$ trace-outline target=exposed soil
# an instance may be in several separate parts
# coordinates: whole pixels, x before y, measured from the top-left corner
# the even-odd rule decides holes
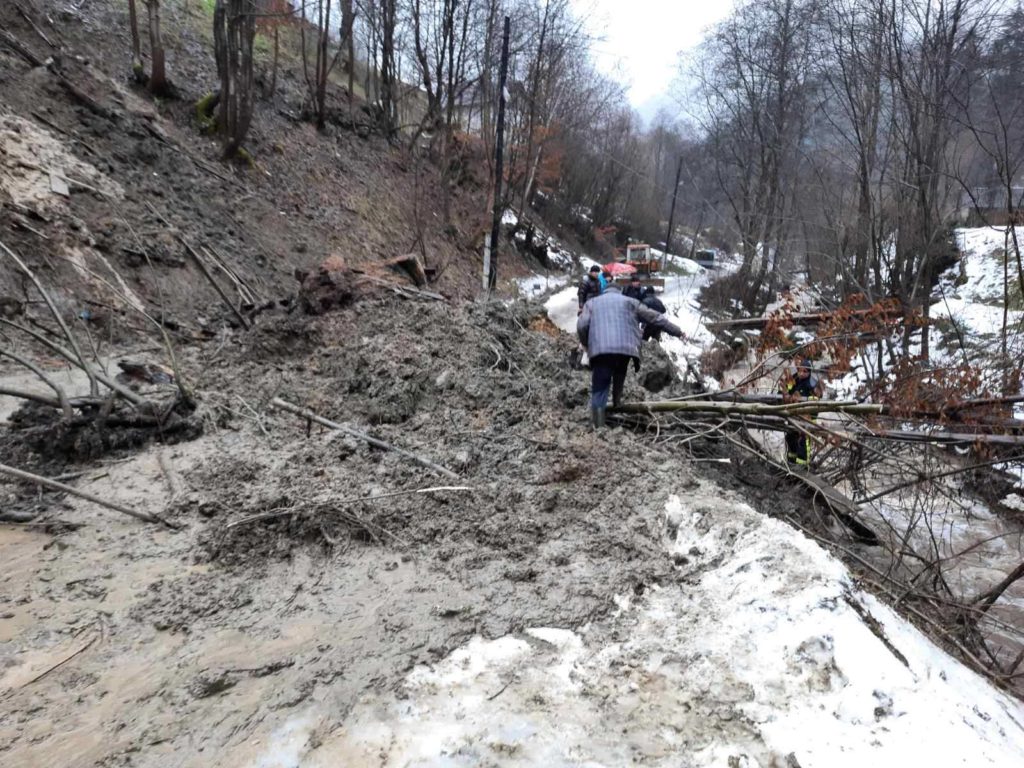
[[[315,318],[280,312],[229,346],[198,350],[188,362],[207,412],[218,414],[220,426],[194,442],[128,454],[127,461],[79,465],[78,487],[145,510],[163,512],[185,527],[177,533],[147,526],[70,498],[51,498],[35,527],[3,530],[3,664],[5,762],[19,766],[70,755],[67,765],[163,765],[172,753],[186,765],[208,765],[211,751],[223,765],[244,764],[245,745],[277,711],[317,700],[341,719],[364,691],[393,687],[413,664],[439,659],[473,635],[495,638],[533,626],[580,627],[613,611],[615,594],[637,594],[674,576],[662,539],[667,488],[686,487],[692,468],[620,430],[597,436],[586,427],[586,377],[564,364],[572,341],[552,336],[540,309],[529,305],[413,303],[391,297]],[[271,397],[283,397],[446,466],[460,475],[455,482],[345,435],[266,408]],[[170,506],[157,454],[165,450],[190,491]],[[453,485],[470,489],[358,501],[392,492]],[[89,643],[79,654],[34,683],[32,678]],[[17,485],[9,491],[26,503],[37,492]],[[269,511],[277,517],[230,525]],[[65,532],[60,520],[85,526]]]

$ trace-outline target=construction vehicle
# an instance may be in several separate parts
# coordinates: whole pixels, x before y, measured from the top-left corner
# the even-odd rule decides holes
[[[663,267],[662,261],[653,256],[651,246],[643,243],[633,243],[626,246],[623,253],[623,258],[617,259],[637,269],[635,273],[640,279],[641,284],[645,286],[649,285],[664,289],[665,279],[655,276]],[[628,282],[630,278],[621,278],[616,282]]]
[[[714,269],[716,265],[715,260],[718,252],[714,249],[702,249],[695,252],[695,260],[699,266],[709,269]]]

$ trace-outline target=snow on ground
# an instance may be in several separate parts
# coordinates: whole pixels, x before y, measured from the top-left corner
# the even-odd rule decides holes
[[[414,668],[397,693],[373,694],[358,702],[339,728],[322,739],[311,722],[300,766],[334,766],[342,756],[348,766],[625,766],[792,766],[829,768],[924,765],[1009,768],[1024,765],[1024,706],[988,685],[871,596],[858,591],[841,563],[787,524],[763,516],[709,484],[669,499],[666,508],[667,549],[674,556],[678,578],[636,600],[621,598],[616,615],[575,632],[558,628],[531,628],[518,635],[486,640],[478,636],[434,666]],[[296,734],[290,729],[286,737],[291,752]]]
[[[515,279],[515,284],[519,295],[525,298],[533,299],[541,297],[564,286],[569,280],[569,275],[556,275],[536,273],[527,277]]]
[[[940,278],[940,300],[931,307],[932,317],[950,319],[957,323],[966,334],[989,336],[999,333],[1002,327],[1004,302],[1003,297],[1005,229],[985,227],[956,230],[956,240],[962,255],[962,261],[945,272]],[[1019,325],[1024,317],[1024,312],[1011,310],[1008,319],[1009,325]],[[1009,268],[1012,282],[1016,268],[1011,257]],[[1018,237],[1024,242],[1024,228],[1018,228]]]

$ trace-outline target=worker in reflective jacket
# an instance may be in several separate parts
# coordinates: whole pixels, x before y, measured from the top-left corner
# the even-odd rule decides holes
[[[786,404],[812,399],[819,399],[823,396],[824,388],[822,381],[812,372],[812,362],[808,359],[802,359],[797,365],[795,373],[788,372],[780,382],[780,391]],[[797,430],[786,430],[785,437],[788,463],[803,466],[809,465],[811,450],[810,437],[804,432]]]

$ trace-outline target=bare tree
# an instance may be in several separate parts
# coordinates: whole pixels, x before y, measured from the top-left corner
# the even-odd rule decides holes
[[[254,83],[253,44],[255,34],[256,0],[216,0],[213,23],[216,61],[221,84],[219,106],[220,111],[218,124],[223,136],[223,159],[232,159],[239,153],[250,126],[253,112]]]
[[[340,0],[341,18],[337,51],[332,55],[330,51],[330,35],[333,0],[315,0],[311,4],[314,10],[310,21],[317,29],[312,77],[310,73],[308,49],[306,42],[307,10],[307,3],[301,4],[301,22],[300,26],[303,70],[317,127],[321,130],[325,127],[327,107],[327,87],[330,76],[343,53],[349,46],[353,32],[355,17],[352,0]]]
[[[160,24],[160,0],[143,0],[147,8],[149,29],[151,66],[151,70],[148,82],[148,87],[151,92],[158,95],[164,95],[168,90],[168,84],[166,75],[165,54],[162,39]]]
[[[144,83],[146,79],[144,67],[142,60],[140,38],[138,26],[137,9],[136,0],[128,0],[130,31],[132,46],[132,71],[134,79],[139,83]]]

